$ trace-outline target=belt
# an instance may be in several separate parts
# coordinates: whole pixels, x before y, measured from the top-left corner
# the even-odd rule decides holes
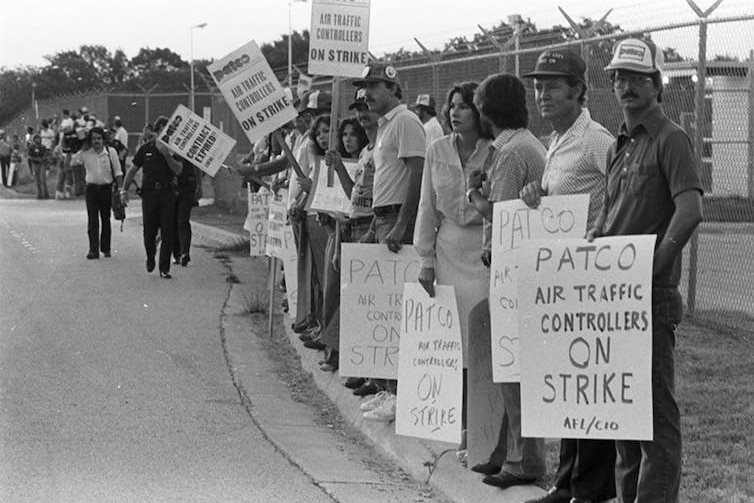
[[[394,205],[389,205],[377,207],[373,208],[374,214],[379,217],[387,216],[388,215],[395,214],[399,213],[402,205],[400,204],[392,204]]]
[[[370,224],[373,219],[373,216],[363,216],[361,217],[350,217],[348,223],[352,226],[358,226],[368,224]]]
[[[142,186],[142,190],[146,189],[149,190],[158,190],[170,187],[170,184],[161,182],[153,182],[155,183],[147,184],[143,184]]]

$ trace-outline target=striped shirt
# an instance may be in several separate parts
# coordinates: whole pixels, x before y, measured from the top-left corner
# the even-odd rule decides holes
[[[526,128],[503,130],[495,139],[490,146],[490,154],[485,165],[485,171],[489,185],[488,201],[493,202],[505,201],[517,199],[522,188],[532,181],[541,180],[545,164],[546,150],[540,141]],[[491,222],[484,221],[484,233],[483,250],[491,250],[492,230]]]
[[[605,127],[591,119],[589,112],[585,107],[569,129],[562,136],[553,131],[550,137],[550,146],[547,152],[545,169],[542,179],[542,188],[547,195],[590,194],[590,199],[587,223],[587,230],[591,228],[603,206],[606,179],[605,174],[608,152],[614,138]]]

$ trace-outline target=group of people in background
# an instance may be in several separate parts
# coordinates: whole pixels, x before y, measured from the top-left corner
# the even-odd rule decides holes
[[[10,141],[4,131],[0,135],[0,164],[3,186],[16,185],[24,154],[27,160],[30,173],[35,179],[38,199],[49,199],[47,174],[53,167],[57,169],[55,198],[60,200],[84,197],[87,212],[88,260],[111,257],[113,193],[126,205],[128,201],[127,192],[137,172],[142,169],[141,186],[137,186],[137,191],[141,197],[144,223],[144,246],[147,258],[146,267],[149,273],[156,267],[156,249],[160,242],[159,271],[161,278],[170,278],[171,256],[173,263],[185,266],[190,262],[191,229],[190,212],[197,205],[201,194],[201,171],[186,160],[176,158],[168,149],[154,140],[168,119],[161,115],[153,125],[146,125],[134,150],[131,169],[127,170],[127,161],[129,149],[129,134],[119,116],[114,116],[109,130],[86,106],[73,113],[65,108],[59,121],[41,120],[39,133],[35,133],[33,127],[28,126],[24,144],[15,133]],[[14,164],[15,174],[10,168]]]
[[[417,280],[432,297],[435,285],[454,285],[460,317],[464,363],[467,367],[470,339],[490,341],[489,280],[492,208],[495,202],[519,199],[535,209],[543,196],[586,194],[590,196],[586,239],[619,235],[656,234],[652,292],[652,387],[653,441],[562,439],[555,484],[544,496],[526,503],[576,503],[604,501],[616,497],[625,502],[677,502],[681,461],[680,413],[674,396],[673,355],[676,328],[681,319],[682,303],[678,289],[682,249],[702,218],[700,186],[692,144],[685,132],[663,114],[661,61],[653,42],[629,38],[616,44],[610,64],[606,68],[625,121],[614,135],[591,117],[587,105],[586,64],[578,54],[565,50],[546,50],[523,78],[532,80],[537,111],[552,127],[552,134],[542,141],[529,131],[525,83],[509,74],[490,75],[482,83],[462,82],[449,89],[438,115],[434,97],[420,93],[411,109],[402,102],[402,89],[397,70],[389,64],[372,63],[353,84],[357,88],[348,113],[338,124],[331,123],[331,103],[329,92],[313,91],[298,102],[299,116],[290,127],[286,140],[293,160],[268,140],[267,152],[236,168],[251,181],[273,175],[272,188],[288,187],[289,218],[294,230],[298,255],[298,310],[293,329],[308,348],[323,350],[322,371],[339,369],[340,245],[345,242],[380,243],[395,253],[404,244],[413,244],[423,263]],[[489,445],[489,459],[470,468],[484,476],[482,482],[502,488],[533,483],[546,473],[544,439],[521,437],[521,384],[501,383],[504,406],[497,445]],[[348,219],[306,210],[312,187],[312,172],[320,161],[333,168],[352,204]],[[397,381],[350,377],[343,383],[360,396],[374,395],[360,405],[367,420],[391,421],[395,418]],[[349,175],[343,160],[357,161],[358,169]],[[337,146],[329,145],[329,128],[337,128]],[[304,177],[291,169],[295,161]]]

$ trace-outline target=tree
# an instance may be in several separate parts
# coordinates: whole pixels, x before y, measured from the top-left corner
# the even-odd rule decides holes
[[[271,43],[265,43],[260,46],[260,50],[278,76],[287,74],[288,60],[288,34]],[[309,41],[310,37],[308,29],[300,33],[296,31],[292,32],[291,41],[292,63],[298,67],[304,69],[308,68],[308,61]]]

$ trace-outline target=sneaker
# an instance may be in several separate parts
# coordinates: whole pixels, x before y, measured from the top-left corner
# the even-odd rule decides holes
[[[396,413],[396,396],[391,394],[390,394],[379,407],[364,413],[363,417],[365,420],[369,420],[385,422],[391,422],[395,419]]]
[[[63,200],[65,197],[64,193],[61,191],[57,191],[56,189],[55,196],[55,200]]]
[[[382,405],[389,395],[389,393],[383,390],[379,392],[371,398],[366,401],[360,405],[360,410],[363,412],[367,412],[373,410]]]

